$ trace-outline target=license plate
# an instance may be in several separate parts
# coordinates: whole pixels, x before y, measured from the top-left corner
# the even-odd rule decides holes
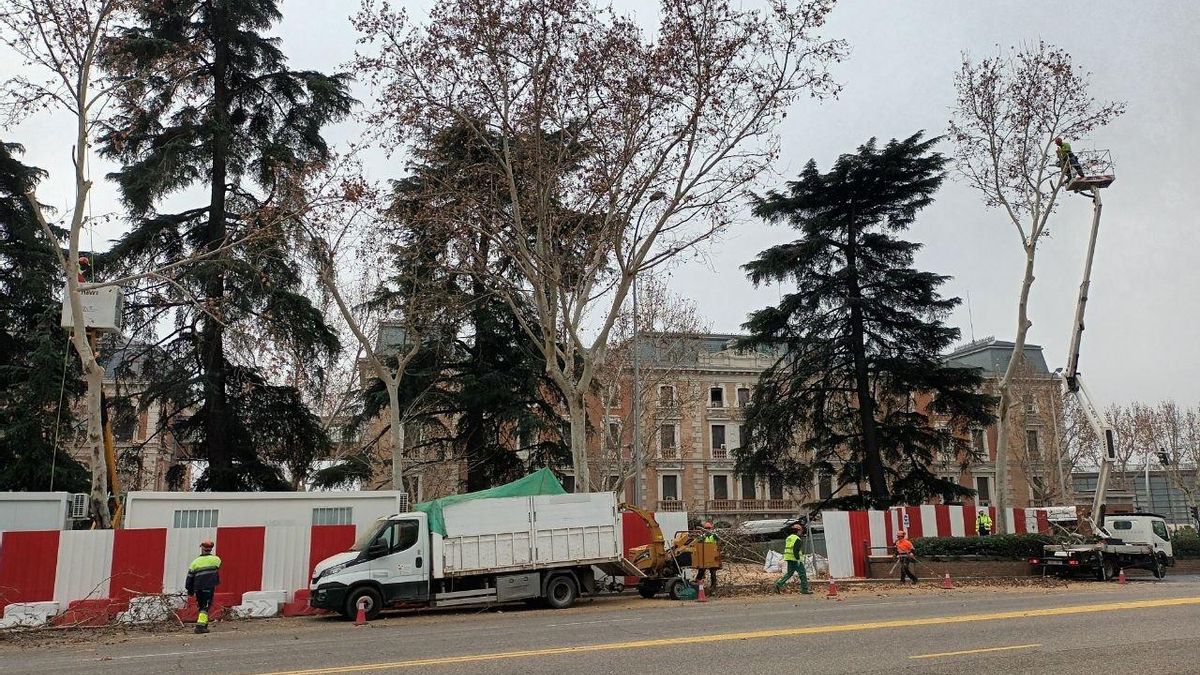
[[[1048,559],[1044,561],[1044,565],[1062,565],[1066,563],[1061,560],[1052,559]]]

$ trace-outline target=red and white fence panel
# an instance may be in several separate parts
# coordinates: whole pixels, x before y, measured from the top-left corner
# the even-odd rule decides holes
[[[971,506],[922,505],[869,511],[824,511],[822,516],[831,576],[835,578],[862,577],[867,574],[867,556],[874,554],[883,554],[895,543],[897,531],[905,529],[909,538],[932,537],[977,536],[977,508]],[[1049,534],[1050,527],[1046,512],[1040,509],[1019,509],[1008,509],[1007,530],[1009,534],[1032,533]],[[987,507],[992,520],[996,522],[996,507]]]

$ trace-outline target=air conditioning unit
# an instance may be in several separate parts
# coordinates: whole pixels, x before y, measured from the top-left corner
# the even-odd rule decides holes
[[[410,511],[410,499],[408,493],[403,493],[399,495],[399,513],[405,513]]]
[[[86,493],[73,493],[70,497],[70,501],[68,510],[69,518],[76,520],[88,518],[89,506],[89,495]]]

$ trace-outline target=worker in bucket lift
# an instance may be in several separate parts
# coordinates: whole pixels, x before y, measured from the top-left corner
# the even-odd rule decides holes
[[[1065,141],[1061,137],[1057,137],[1053,140],[1057,146],[1056,154],[1059,166],[1063,176],[1069,180],[1071,178],[1072,168],[1081,178],[1085,175],[1077,156],[1073,153],[1070,143]]]
[[[978,512],[976,525],[979,536],[986,536],[990,535],[993,525],[992,520],[987,510],[985,509]]]
[[[896,548],[897,558],[900,568],[900,580],[902,585],[908,577],[915,585],[919,580],[911,569],[911,565],[915,563],[914,547],[911,541],[908,539],[906,531],[900,530],[897,534]]]
[[[703,582],[707,570],[710,582],[708,588],[710,592],[715,592],[717,585],[717,569],[698,569],[695,581],[698,584]],[[702,530],[698,537],[698,541],[716,543],[717,539],[712,521],[704,521],[702,524]]]
[[[195,595],[198,608],[198,615],[194,633],[199,634],[208,633],[208,613],[211,608],[216,587],[220,584],[219,573],[221,562],[219,557],[213,554],[214,543],[206,540],[200,544],[201,555],[192,561],[189,567],[185,584],[185,588],[189,596]]]
[[[804,564],[803,545],[804,524],[797,522],[792,525],[792,532],[786,539],[784,545],[783,560],[786,565],[786,574],[775,583],[775,591],[779,593],[793,575],[798,575],[802,594],[811,594]]]

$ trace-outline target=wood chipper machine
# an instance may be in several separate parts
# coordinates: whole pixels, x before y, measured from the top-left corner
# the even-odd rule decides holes
[[[705,533],[689,531],[678,532],[669,547],[653,513],[632,505],[623,503],[620,507],[622,511],[633,514],[640,518],[648,528],[651,536],[651,543],[628,549],[627,558],[644,576],[639,579],[638,592],[644,598],[651,598],[664,592],[672,599],[684,599],[695,596],[695,587],[685,570],[718,570],[723,567],[717,541],[708,541]],[[709,588],[715,591],[715,574]]]

